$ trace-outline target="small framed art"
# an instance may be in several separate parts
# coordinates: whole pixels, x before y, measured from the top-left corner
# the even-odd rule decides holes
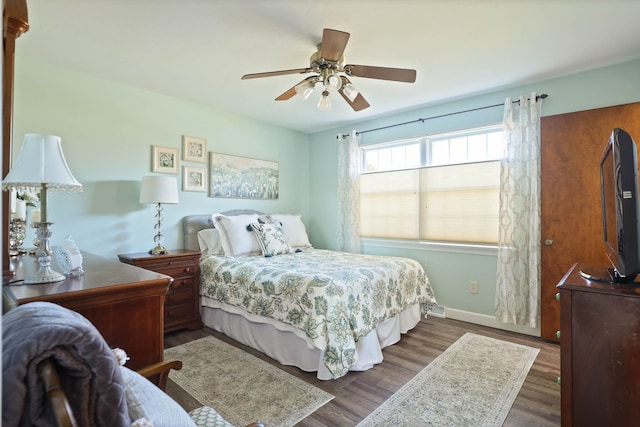
[[[206,192],[207,186],[207,172],[206,168],[198,167],[187,166],[183,166],[183,174],[182,178],[183,184],[183,191]]]
[[[152,148],[152,172],[176,174],[178,173],[178,149],[153,145]]]
[[[182,137],[183,145],[183,161],[191,161],[195,162],[206,163],[207,143],[206,139],[205,139],[183,135]]]

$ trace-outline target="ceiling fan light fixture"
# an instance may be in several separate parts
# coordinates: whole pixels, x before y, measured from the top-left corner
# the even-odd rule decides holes
[[[314,84],[311,80],[306,80],[302,82],[295,86],[295,92],[305,100],[309,98],[314,89]]]
[[[342,81],[340,77],[336,74],[330,74],[325,78],[324,83],[325,87],[332,88],[338,90],[342,85]]]
[[[246,74],[242,76],[242,80],[294,74],[314,73],[314,75],[291,87],[275,99],[275,101],[286,101],[298,95],[305,99],[311,96],[315,86],[323,84],[323,95],[316,105],[322,110],[331,110],[331,101],[328,94],[332,91],[338,92],[354,111],[360,111],[371,106],[362,94],[351,85],[348,77],[359,77],[382,80],[412,83],[416,82],[416,69],[393,68],[364,65],[345,64],[344,53],[350,34],[346,32],[332,29],[324,28],[321,42],[317,46],[317,50],[309,57],[309,67],[257,73]]]
[[[359,94],[359,92],[350,82],[345,85],[344,85],[342,89],[345,96],[352,102],[354,102],[356,98]]]
[[[331,101],[329,97],[329,93],[326,89],[322,92],[322,96],[320,99],[317,104],[317,108],[322,111],[330,111],[331,109]]]

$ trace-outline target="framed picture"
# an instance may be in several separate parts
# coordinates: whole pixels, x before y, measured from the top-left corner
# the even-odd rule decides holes
[[[187,166],[183,166],[182,186],[183,191],[206,192],[207,186],[206,184],[207,180],[207,172],[206,168],[198,167]]]
[[[182,135],[183,149],[183,161],[191,161],[195,162],[206,163],[207,143],[206,139],[199,138]]]
[[[276,162],[209,152],[209,197],[260,199],[277,199],[279,195],[279,163]]]
[[[152,172],[176,174],[178,173],[178,149],[153,145],[152,148]]]

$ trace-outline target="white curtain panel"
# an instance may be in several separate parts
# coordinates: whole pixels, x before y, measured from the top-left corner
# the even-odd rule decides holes
[[[337,250],[356,253],[361,253],[361,244],[359,234],[360,205],[359,164],[360,155],[359,142],[360,138],[354,129],[349,135],[344,135],[340,134],[338,137],[338,184],[337,193],[338,197],[337,216],[337,222],[338,226],[337,235]]]
[[[540,123],[541,101],[533,92],[529,97],[521,96],[515,105],[509,97],[505,100],[504,115],[505,154],[501,161],[500,180],[499,233],[496,299],[496,319],[504,323],[537,327],[539,321],[541,236],[540,167]]]

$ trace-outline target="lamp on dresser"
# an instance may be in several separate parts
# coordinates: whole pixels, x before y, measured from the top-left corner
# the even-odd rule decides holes
[[[31,190],[39,192],[41,209],[40,216],[40,221],[33,224],[36,229],[36,234],[40,242],[36,252],[39,268],[33,275],[24,278],[24,284],[32,284],[56,282],[64,280],[65,276],[51,268],[51,256],[52,252],[49,240],[52,234],[50,227],[53,223],[49,221],[47,201],[49,191],[55,191],[78,192],[82,191],[82,185],[75,179],[68,166],[62,150],[60,137],[51,135],[31,134],[26,134],[18,159],[15,165],[3,180],[3,190],[14,189],[23,192]]]
[[[146,176],[142,178],[140,197],[140,203],[147,204],[156,204],[157,213],[155,217],[157,222],[154,226],[156,233],[154,239],[156,246],[148,252],[152,255],[161,255],[168,254],[171,252],[162,245],[162,234],[161,230],[163,209],[161,204],[175,204],[179,203],[177,182],[175,178],[163,176]]]

